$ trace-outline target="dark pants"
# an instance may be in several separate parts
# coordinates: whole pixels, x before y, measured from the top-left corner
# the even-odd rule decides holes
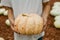
[[[37,40],[42,40],[43,37],[42,37]]]

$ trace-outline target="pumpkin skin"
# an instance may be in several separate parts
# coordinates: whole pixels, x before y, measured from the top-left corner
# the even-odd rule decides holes
[[[42,17],[39,16],[39,15],[31,13],[30,14],[26,13],[25,13],[18,15],[18,16],[15,20],[15,27],[14,27],[17,32],[21,34],[27,35],[40,34],[42,32],[43,26],[43,21]]]

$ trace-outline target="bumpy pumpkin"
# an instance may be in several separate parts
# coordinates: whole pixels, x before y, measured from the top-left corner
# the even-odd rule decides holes
[[[31,13],[30,14],[26,13],[23,13],[19,15],[18,16],[15,20],[15,27],[14,27],[17,32],[21,34],[29,35],[36,34],[40,34],[43,28],[43,21],[42,17],[39,16],[39,15]]]

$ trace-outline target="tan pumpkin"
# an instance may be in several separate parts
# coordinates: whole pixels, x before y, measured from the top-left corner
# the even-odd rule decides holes
[[[31,13],[30,14],[26,13],[23,13],[19,15],[18,16],[15,20],[15,30],[21,34],[29,35],[36,34],[40,34],[43,28],[43,21],[42,17],[39,16],[39,15]]]
[[[0,40],[6,40],[4,38],[0,37]]]

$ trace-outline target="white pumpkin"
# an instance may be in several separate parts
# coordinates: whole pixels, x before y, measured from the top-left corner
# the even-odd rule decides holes
[[[4,10],[4,14],[3,12],[4,16],[8,16],[8,10],[6,10],[5,12]]]
[[[54,25],[56,28],[60,28],[60,16],[56,16],[55,19]]]
[[[60,2],[55,2],[53,8],[52,6],[52,10],[50,12],[51,15],[55,16],[54,20],[55,19],[54,25],[56,28],[60,28]]]
[[[60,15],[60,9],[52,9],[50,12],[51,15],[56,16]]]
[[[23,34],[29,35],[34,34],[40,34],[42,32],[43,26],[43,21],[42,17],[39,16],[39,15],[31,13],[30,14],[26,13],[22,13],[24,14],[20,14],[15,20],[15,25],[14,29],[17,30],[18,33]]]
[[[54,19],[56,20],[54,21],[60,21],[60,16],[56,16]]]
[[[60,28],[60,21],[56,21],[55,20],[54,25],[56,28]]]
[[[60,6],[56,5],[55,5],[51,8],[54,9],[60,9]]]
[[[60,2],[55,2],[54,5],[55,7],[56,5],[60,6]]]
[[[1,8],[0,11],[0,15],[4,13],[5,12],[5,8]]]
[[[7,26],[10,26],[10,22],[8,18],[5,22]]]
[[[60,2],[55,2],[52,8],[53,9],[59,8],[60,10]]]

